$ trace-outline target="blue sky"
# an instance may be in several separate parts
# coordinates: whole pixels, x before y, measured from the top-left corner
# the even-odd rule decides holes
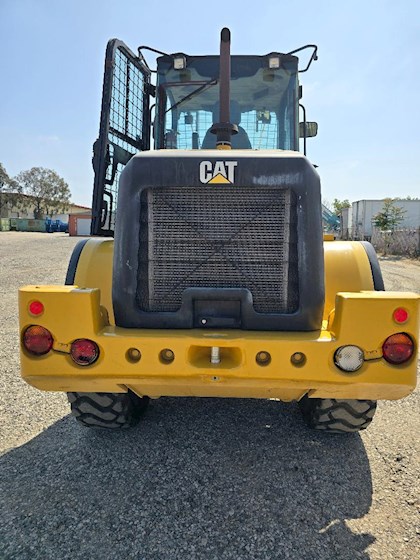
[[[232,30],[232,54],[265,54],[272,51],[287,52],[310,42],[319,46],[319,59],[301,79],[308,119],[319,122],[319,135],[308,141],[308,157],[319,166],[324,200],[420,196],[420,71],[420,0],[349,0],[345,2],[321,0],[300,2],[215,0],[209,3],[180,0],[173,2],[162,0],[153,4],[139,0],[0,0],[0,34],[2,41],[0,60],[0,160],[11,176],[37,165],[54,169],[70,184],[73,202],[90,206],[93,180],[91,162],[92,144],[98,133],[105,47],[109,38],[118,37],[135,51],[140,44],[146,44],[167,52],[185,52],[191,54],[218,54],[220,29],[226,25]]]

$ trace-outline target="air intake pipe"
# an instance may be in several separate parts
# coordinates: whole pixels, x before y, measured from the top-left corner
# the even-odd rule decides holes
[[[238,127],[230,122],[230,87],[231,67],[230,48],[231,36],[229,28],[223,28],[221,32],[220,55],[220,64],[219,93],[220,105],[219,122],[213,124],[210,131],[217,135],[216,144],[217,149],[226,150],[231,149],[231,136],[238,133]]]

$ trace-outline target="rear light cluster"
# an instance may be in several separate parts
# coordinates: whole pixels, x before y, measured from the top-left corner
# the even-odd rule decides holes
[[[44,327],[37,325],[31,325],[24,331],[22,339],[23,345],[27,352],[36,356],[41,356],[46,354],[52,349],[54,340],[50,331]],[[78,339],[73,341],[70,347],[70,356],[75,363],[82,366],[87,366],[92,364],[99,358],[99,347],[94,341],[87,339]]]
[[[364,354],[362,349],[357,346],[353,345],[348,345],[338,348],[334,356],[335,364],[342,370],[348,372],[354,372],[360,369],[363,364],[364,358]]]
[[[404,333],[399,333],[392,335],[386,339],[382,347],[383,357],[388,363],[395,364],[401,364],[407,362],[412,357],[414,350],[414,342],[408,334]]]
[[[76,339],[71,345],[70,355],[73,361],[77,364],[83,366],[87,366],[92,364],[98,359],[99,355],[99,348],[97,344],[93,341],[88,339]]]
[[[410,360],[414,352],[414,343],[411,337],[405,333],[397,333],[388,337],[382,345],[382,356],[389,364],[398,365],[405,363]],[[337,349],[334,355],[334,361],[336,366],[343,371],[351,373],[357,371],[362,367],[364,360],[364,353],[362,349],[354,345],[346,345]]]
[[[32,354],[39,356],[47,354],[51,349],[53,345],[53,338],[51,333],[45,328],[41,326],[37,325],[32,325],[26,329],[23,335],[23,344],[26,350]]]

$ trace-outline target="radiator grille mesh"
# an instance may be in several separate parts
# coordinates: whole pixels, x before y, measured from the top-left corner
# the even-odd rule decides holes
[[[291,313],[297,310],[299,300],[298,285],[296,225],[296,206],[293,191],[270,187],[238,187],[226,185],[208,187],[155,187],[146,189],[142,192],[137,301],[141,309],[148,312],[177,311],[181,305],[183,291],[188,287],[225,288],[248,288],[252,294],[255,311],[263,313]]]

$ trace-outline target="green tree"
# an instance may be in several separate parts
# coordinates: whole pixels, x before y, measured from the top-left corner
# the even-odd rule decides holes
[[[351,204],[348,199],[342,200],[335,198],[333,202],[333,209],[335,214],[340,214],[343,209],[346,208],[350,208]]]
[[[401,207],[395,206],[395,199],[389,198],[385,198],[383,206],[382,211],[377,214],[373,217],[373,221],[374,225],[382,231],[394,231],[399,224],[403,221],[406,211]]]
[[[53,170],[40,167],[34,167],[29,170],[21,172],[16,178],[16,182],[22,189],[24,193],[30,197],[34,206],[34,217],[39,219],[46,216],[50,216],[55,213],[66,212],[70,201],[71,193],[68,184]]]
[[[7,173],[5,168],[4,168],[3,164],[0,163],[0,187],[2,187],[10,181],[10,179]]]
[[[0,217],[7,217],[9,211],[13,208],[18,208],[22,207],[24,200],[22,194],[22,190],[13,178],[10,178],[4,166],[0,162]]]

